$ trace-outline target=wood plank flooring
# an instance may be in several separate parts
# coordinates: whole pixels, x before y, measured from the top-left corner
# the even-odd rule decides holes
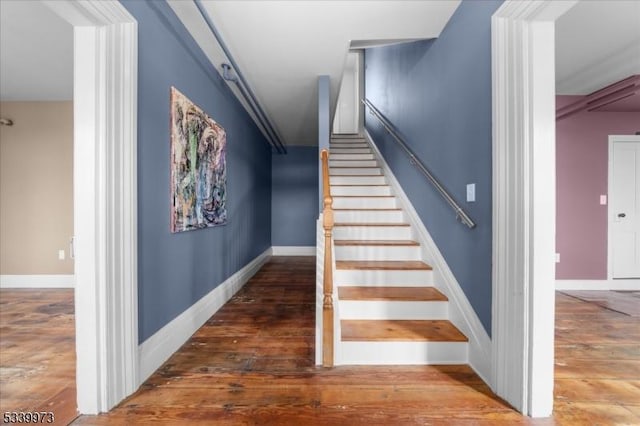
[[[589,425],[640,425],[640,319],[621,312],[613,300],[619,300],[619,305],[627,305],[633,297],[622,292],[599,292],[601,298],[611,298],[611,303],[606,307],[562,293],[556,293],[555,354],[555,394],[554,417],[562,420],[564,424]]]
[[[340,367],[326,370],[314,366],[315,257],[272,258],[238,294],[215,315],[133,395],[109,413],[98,416],[82,416],[73,423],[81,425],[127,425],[150,424],[185,425],[462,425],[639,425],[640,419],[640,331],[637,318],[558,292],[556,302],[556,369],[554,418],[534,420],[521,416],[493,394],[477,375],[467,366]],[[62,348],[51,342],[61,335],[73,341],[73,322],[56,314],[39,316],[38,312],[56,310],[47,303],[26,303],[28,291],[20,296],[17,310],[10,306],[6,290],[0,291],[0,356],[2,371],[0,397],[3,412],[9,401],[18,401],[10,407],[29,409],[28,400],[40,405],[58,391],[38,391],[73,379],[73,369],[50,376],[25,375],[23,385],[4,386],[6,369],[25,364],[28,359],[50,365]],[[25,333],[37,333],[28,328],[43,328],[30,344]],[[69,292],[63,304],[72,309],[72,296]],[[47,347],[58,348],[46,354]]]
[[[66,425],[77,417],[75,375],[75,335],[73,289],[8,290],[3,288],[0,292],[0,414],[7,412],[45,411],[54,413],[56,424]]]

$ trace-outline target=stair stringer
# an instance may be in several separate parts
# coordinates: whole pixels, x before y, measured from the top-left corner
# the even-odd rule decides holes
[[[387,180],[413,229],[420,244],[424,261],[433,267],[434,285],[449,298],[449,320],[469,338],[468,363],[486,383],[491,384],[489,380],[492,375],[492,342],[454,275],[403,189],[375,143],[369,132],[365,129],[365,137],[371,146]]]

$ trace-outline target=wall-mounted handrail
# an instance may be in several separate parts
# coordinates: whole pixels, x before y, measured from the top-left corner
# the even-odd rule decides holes
[[[255,95],[246,81],[242,73],[217,29],[200,0],[194,0],[195,5],[224,53],[228,59],[231,65],[226,64],[222,64],[223,72],[223,78],[236,84],[237,87],[251,108],[255,116],[266,131],[269,142],[279,153],[287,153],[286,148],[279,136],[275,131],[271,122],[257,100]],[[234,70],[237,78],[231,77],[229,73],[231,67]]]
[[[368,99],[363,99],[362,103],[369,108],[371,114],[376,117],[387,131],[399,144],[409,157],[411,164],[415,165],[425,176],[432,183],[435,188],[456,213],[456,217],[463,223],[470,228],[474,228],[476,225],[466,213],[425,166],[415,155],[408,146],[397,133],[393,126]]]
[[[333,280],[332,273],[333,269],[332,250],[332,231],[334,224],[334,219],[332,206],[333,200],[330,193],[329,168],[329,152],[325,149],[321,151],[323,183],[323,202],[324,206],[323,213],[324,243],[324,265],[323,288],[323,312],[322,363],[324,367],[332,367],[334,362],[334,320],[333,297]]]

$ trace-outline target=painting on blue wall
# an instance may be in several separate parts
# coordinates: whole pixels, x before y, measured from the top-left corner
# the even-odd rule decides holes
[[[181,232],[226,224],[227,219],[226,198],[226,134],[224,129],[184,95],[172,86],[170,96],[171,120],[171,233]]]

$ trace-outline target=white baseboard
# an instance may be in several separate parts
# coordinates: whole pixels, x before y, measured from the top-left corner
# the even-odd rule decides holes
[[[316,246],[272,246],[272,256],[316,256]]]
[[[0,275],[0,288],[4,289],[15,288],[75,288],[75,275]]]
[[[565,290],[615,290],[640,291],[640,279],[613,279],[609,280],[556,280],[556,290],[560,291]]]
[[[417,212],[376,145],[368,131],[365,128],[365,136],[370,143],[389,183],[407,215],[408,220],[417,232],[418,239],[424,249],[423,253],[427,261],[433,268],[435,285],[448,296],[450,303],[449,310],[449,320],[469,338],[468,360],[469,364],[486,383],[491,384],[489,380],[492,376],[492,342],[489,336],[438,248],[423,223]]]
[[[157,332],[139,345],[139,384],[141,384],[149,377],[175,352],[218,310],[267,262],[271,255],[273,249],[269,248],[238,271]]]

